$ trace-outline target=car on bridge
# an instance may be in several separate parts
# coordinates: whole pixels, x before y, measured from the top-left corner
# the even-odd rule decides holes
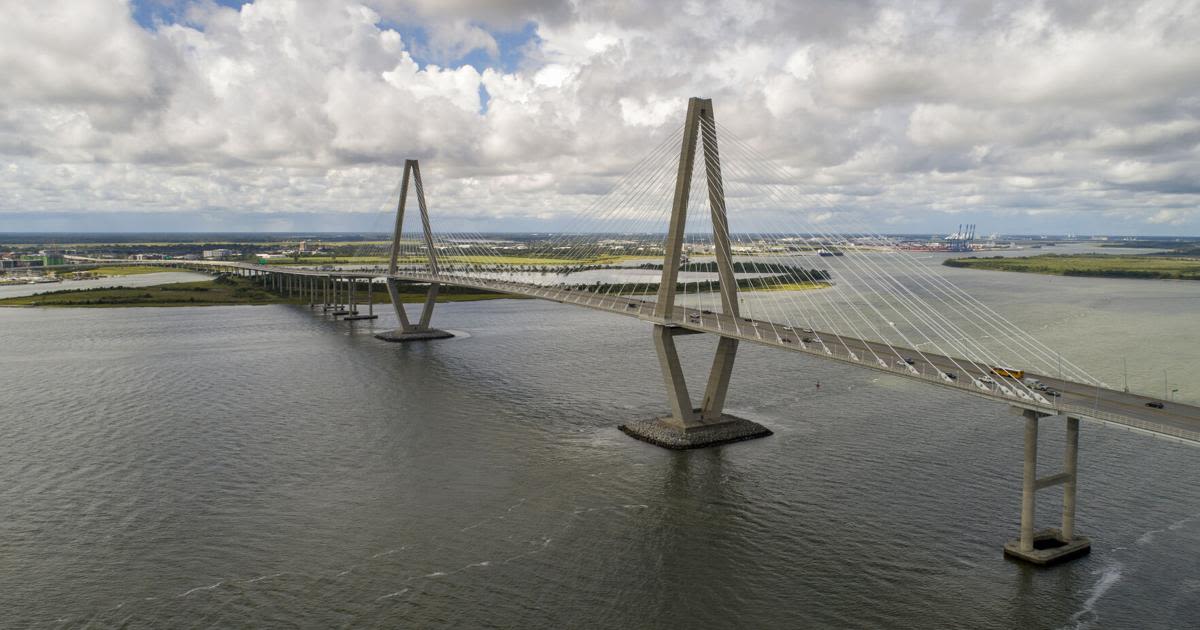
[[[996,382],[990,377],[985,375],[977,378],[974,378],[972,382],[977,388],[984,389],[990,389]]]
[[[1145,406],[1157,409],[1163,409],[1165,405],[1161,402],[1154,401],[1145,403]]]
[[[1048,387],[1039,380],[1031,377],[1027,377],[1021,380],[1024,384],[1032,389],[1039,391],[1045,391]]]

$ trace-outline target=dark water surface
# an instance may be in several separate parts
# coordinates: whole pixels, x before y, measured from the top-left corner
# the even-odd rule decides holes
[[[730,394],[730,412],[764,423],[777,433],[766,439],[695,452],[670,452],[629,439],[615,425],[665,412],[666,403],[647,324],[563,305],[508,300],[440,305],[436,323],[470,336],[422,344],[394,345],[373,340],[370,325],[332,322],[303,308],[275,307],[0,311],[0,429],[0,627],[603,627],[1194,628],[1200,615],[1200,449],[1087,423],[1081,435],[1079,528],[1095,541],[1091,557],[1038,572],[1002,559],[1001,545],[1018,532],[1021,420],[1001,405],[806,356],[743,345]],[[691,336],[678,341],[697,384],[714,340]],[[1061,427],[1046,423],[1041,469],[1050,473],[1061,449]],[[1058,493],[1043,491],[1039,525],[1057,525]]]

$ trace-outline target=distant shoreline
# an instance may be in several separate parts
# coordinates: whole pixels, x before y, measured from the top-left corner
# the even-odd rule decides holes
[[[224,276],[210,280],[165,284],[140,287],[108,287],[84,289],[68,289],[0,299],[0,307],[11,308],[47,307],[52,308],[99,308],[264,305],[283,304],[306,305],[308,300],[298,297],[287,297],[266,290],[251,279],[234,276]],[[521,296],[484,292],[456,287],[443,287],[437,302],[456,302],[501,299],[525,299]],[[424,289],[409,291],[402,285],[401,302],[406,303],[419,303],[425,300]],[[378,305],[387,305],[391,303],[389,294],[381,284],[375,288],[372,302]],[[366,304],[367,295],[364,287],[358,297],[360,304]]]
[[[1188,257],[1093,254],[1043,255],[1025,257],[953,258],[943,261],[943,265],[950,267],[1067,276],[1090,277],[1178,280],[1200,280],[1200,258]]]

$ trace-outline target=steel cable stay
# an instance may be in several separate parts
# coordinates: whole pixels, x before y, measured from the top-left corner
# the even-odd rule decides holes
[[[894,254],[899,261],[916,274],[918,283],[922,277],[930,284],[940,287],[943,292],[947,291],[954,292],[980,309],[981,314],[976,315],[986,324],[991,316],[996,340],[1009,339],[1022,345],[1044,360],[1048,354],[1056,354],[1033,336],[1017,327],[985,304],[947,279],[915,261],[911,255],[895,248],[887,238],[865,229],[860,224],[858,232],[865,234],[870,234],[875,242],[883,244],[887,253]],[[785,180],[790,177],[780,166],[725,130],[723,126],[717,125],[729,137],[729,141],[740,146],[750,154],[759,157],[764,166],[773,170],[772,178],[776,180]],[[794,193],[802,205],[818,205],[825,208],[839,209],[827,194],[802,193]],[[1097,384],[1100,382],[1068,361],[1069,366],[1073,369],[1073,377]],[[805,197],[815,197],[821,200],[819,204],[811,204]],[[980,326],[980,331],[987,330],[982,323],[971,321],[975,325]]]
[[[829,330],[836,336],[846,350],[848,355],[853,355],[853,353],[846,344],[843,336],[837,333],[837,327],[830,325]],[[848,318],[846,318],[845,314],[835,309],[835,312],[838,312],[852,329],[857,336],[861,337],[861,334],[857,330],[850,322]],[[720,216],[724,216],[726,223],[728,220],[728,214],[723,208]],[[728,224],[720,226],[720,227],[728,231],[732,234],[732,230],[730,230]],[[807,292],[803,292],[803,294],[811,299]],[[798,339],[798,342],[802,344],[804,343],[802,339]],[[821,343],[823,347],[825,347],[823,339]],[[871,353],[874,354],[873,348]],[[821,315],[824,315],[823,310]],[[732,260],[730,260],[730,261],[732,265]],[[826,320],[828,324],[827,317]]]
[[[854,247],[854,245],[852,244],[849,245],[852,247]],[[920,281],[920,279],[918,276],[917,280]],[[842,241],[845,242],[847,241]],[[964,336],[966,336],[965,334]]]
[[[910,288],[905,285],[889,274],[885,274],[888,284],[898,287],[900,291],[905,291],[911,294],[913,298],[920,298],[912,293]],[[815,231],[823,234],[822,238],[826,241],[847,244],[851,247],[855,247],[840,236],[831,234],[820,230]],[[927,317],[932,314],[933,319],[939,319],[946,322],[943,326],[947,325],[954,329],[958,329],[958,325],[949,320],[936,310],[931,310],[927,312]],[[948,342],[952,339],[965,339],[973,343],[978,347],[978,343],[972,336],[968,335],[964,333],[958,336],[942,335]],[[1026,389],[1024,383],[1020,383],[1019,389]],[[864,260],[871,257],[868,255],[863,255]],[[874,261],[868,261],[867,264],[874,264]],[[935,294],[932,294],[935,298],[939,297]],[[997,339],[1002,335],[996,335]],[[778,185],[773,187],[778,189]],[[916,280],[920,281],[919,276]],[[1029,394],[1036,396],[1032,393]],[[972,353],[966,353],[969,355]]]
[[[772,232],[771,237],[773,242],[779,242],[780,237],[778,232]],[[879,294],[875,290],[873,286],[868,283],[867,284],[864,280],[864,284],[874,293]],[[903,333],[900,331],[898,331],[909,345],[913,345],[910,341],[903,337]],[[858,270],[853,270],[847,269],[859,277],[858,274]],[[738,172],[738,167],[731,167],[732,171]],[[897,315],[904,317],[903,313],[897,310]],[[882,338],[884,342],[891,346],[890,342],[886,342],[886,338]],[[903,361],[903,357],[897,356],[897,360]],[[898,350],[897,352],[893,346],[892,351],[898,355]],[[868,325],[870,322],[864,318],[864,321],[867,321]],[[879,334],[877,328],[876,330],[877,334]],[[848,354],[850,350],[847,348]],[[918,332],[921,331],[917,328]],[[881,334],[878,336],[883,337]],[[927,334],[926,336],[927,340],[928,338]],[[880,313],[881,317],[882,319],[882,315]],[[877,356],[877,360],[879,360]]]

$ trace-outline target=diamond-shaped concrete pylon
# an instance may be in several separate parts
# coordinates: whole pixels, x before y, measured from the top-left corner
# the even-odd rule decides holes
[[[387,285],[392,304],[400,323],[400,329],[376,335],[379,339],[395,342],[401,342],[454,337],[451,333],[429,327],[441,283],[435,282],[439,272],[436,249],[434,244],[418,161],[410,159],[405,161],[389,260]],[[402,302],[398,286],[399,281],[394,277],[397,273],[405,211],[410,183],[415,190],[426,252],[428,273],[431,278],[419,319],[415,324],[411,322]]]
[[[734,274],[712,99],[690,98],[688,106],[671,215],[665,246],[664,264],[655,307],[654,340],[672,410],[671,416],[651,420],[631,422],[621,426],[621,430],[634,437],[666,448],[681,449],[709,446],[771,435],[771,431],[753,422],[724,414],[723,408],[739,341],[735,338],[723,336],[719,339],[701,407],[693,407],[675,347],[674,336],[694,333],[675,324],[675,300],[697,144],[701,147],[705,164],[714,249],[717,261],[722,311],[734,318],[738,318],[737,283]]]

